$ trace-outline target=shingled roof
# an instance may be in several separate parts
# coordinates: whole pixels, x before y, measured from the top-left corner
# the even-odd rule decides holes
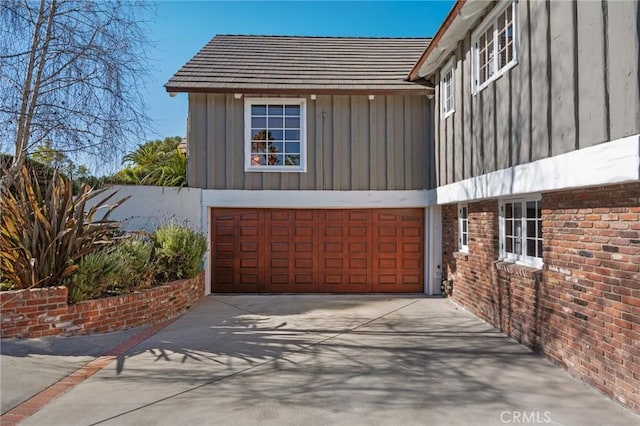
[[[417,93],[426,91],[425,86],[406,81],[406,76],[430,42],[430,38],[368,38],[219,35],[214,38],[171,78],[164,87],[169,92],[252,93],[273,94],[305,93],[309,94],[338,93],[366,94],[383,93]]]

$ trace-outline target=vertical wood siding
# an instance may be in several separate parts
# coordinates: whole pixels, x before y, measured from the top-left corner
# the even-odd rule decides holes
[[[638,2],[605,0],[599,1],[572,1],[518,2],[518,33],[520,37],[518,64],[476,95],[471,95],[471,34],[459,43],[455,52],[456,61],[455,84],[455,113],[444,119],[440,119],[440,91],[436,89],[434,123],[437,140],[435,150],[437,185],[443,185],[467,178],[610,141],[640,132],[640,105],[639,52],[640,14]],[[439,75],[434,75],[435,82],[439,82]]]
[[[188,139],[189,148],[188,179],[190,186],[213,189],[278,190],[413,190],[433,187],[435,175],[432,171],[434,162],[434,139],[431,126],[433,103],[424,96],[376,96],[371,102],[367,96],[318,96],[314,102],[307,97],[307,173],[244,172],[244,99],[237,99],[231,94],[191,94],[189,96],[190,125]]]

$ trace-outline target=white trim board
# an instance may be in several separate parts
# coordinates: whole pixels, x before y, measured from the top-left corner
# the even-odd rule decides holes
[[[634,182],[640,180],[640,134],[624,138],[521,165],[516,166],[446,185],[437,188],[437,204],[447,204],[477,200],[583,187]]]
[[[436,204],[435,190],[377,191],[345,191],[285,190],[208,190],[204,189],[202,193],[202,205],[212,207],[251,208],[320,208],[324,209],[357,208],[398,208],[425,207]]]

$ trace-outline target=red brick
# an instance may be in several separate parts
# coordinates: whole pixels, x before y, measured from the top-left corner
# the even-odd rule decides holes
[[[466,260],[455,259],[450,255],[457,250],[457,206],[443,206],[443,266],[447,276],[454,279],[454,299],[474,313],[523,343],[537,346],[549,357],[556,360],[573,374],[609,395],[626,395],[626,405],[632,409],[640,408],[640,397],[629,398],[630,389],[639,389],[637,378],[631,378],[628,370],[622,367],[622,361],[632,359],[635,365],[640,365],[640,354],[632,355],[640,332],[640,243],[631,241],[640,239],[638,220],[640,209],[637,205],[640,194],[640,184],[635,183],[542,194],[542,214],[545,270],[539,287],[543,291],[537,295],[531,281],[504,271],[492,270],[492,262],[499,258],[496,246],[497,228],[497,202],[487,201],[469,204],[470,220],[470,252]],[[580,250],[590,251],[594,257],[577,256]],[[551,267],[569,269],[569,274],[552,271]],[[541,306],[542,316],[536,317],[535,306]],[[611,247],[605,252],[602,248],[603,244]]]
[[[177,282],[166,286],[155,288],[131,295],[124,295],[101,300],[82,302],[76,305],[66,306],[66,297],[66,288],[55,288],[21,291],[10,296],[29,302],[29,306],[16,307],[15,321],[1,322],[0,334],[3,338],[10,337],[36,337],[63,333],[67,335],[72,334],[86,334],[93,331],[108,331],[156,322],[158,318],[171,318],[177,316],[200,299],[204,292],[204,274],[200,274],[196,279]],[[69,332],[67,327],[56,327],[56,324],[71,322],[77,329]],[[138,312],[134,317],[133,312],[147,305],[147,310]],[[174,303],[162,303],[169,298],[175,298]],[[0,293],[0,298],[7,299],[7,293]],[[120,310],[128,310],[127,315],[120,315]],[[2,317],[8,317],[5,309]],[[135,307],[130,304],[136,300]],[[101,308],[108,313],[100,312]],[[123,320],[121,316],[129,321]]]

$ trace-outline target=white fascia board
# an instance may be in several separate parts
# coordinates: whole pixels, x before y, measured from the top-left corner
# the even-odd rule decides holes
[[[437,46],[420,68],[418,72],[419,77],[427,77],[435,73],[437,70],[455,49],[458,42],[463,39],[488,8],[493,5],[493,2],[482,0],[468,0],[464,5],[459,13],[440,39]]]
[[[202,200],[203,206],[216,207],[245,208],[307,208],[330,209],[355,208],[399,208],[426,207],[436,203],[436,190],[376,191],[320,191],[308,190],[304,191],[294,190],[208,190],[204,189],[202,193]]]
[[[640,135],[634,135],[625,138],[516,166],[450,184],[437,188],[437,204],[446,204],[492,198],[569,189],[574,188],[634,182],[640,181]]]

